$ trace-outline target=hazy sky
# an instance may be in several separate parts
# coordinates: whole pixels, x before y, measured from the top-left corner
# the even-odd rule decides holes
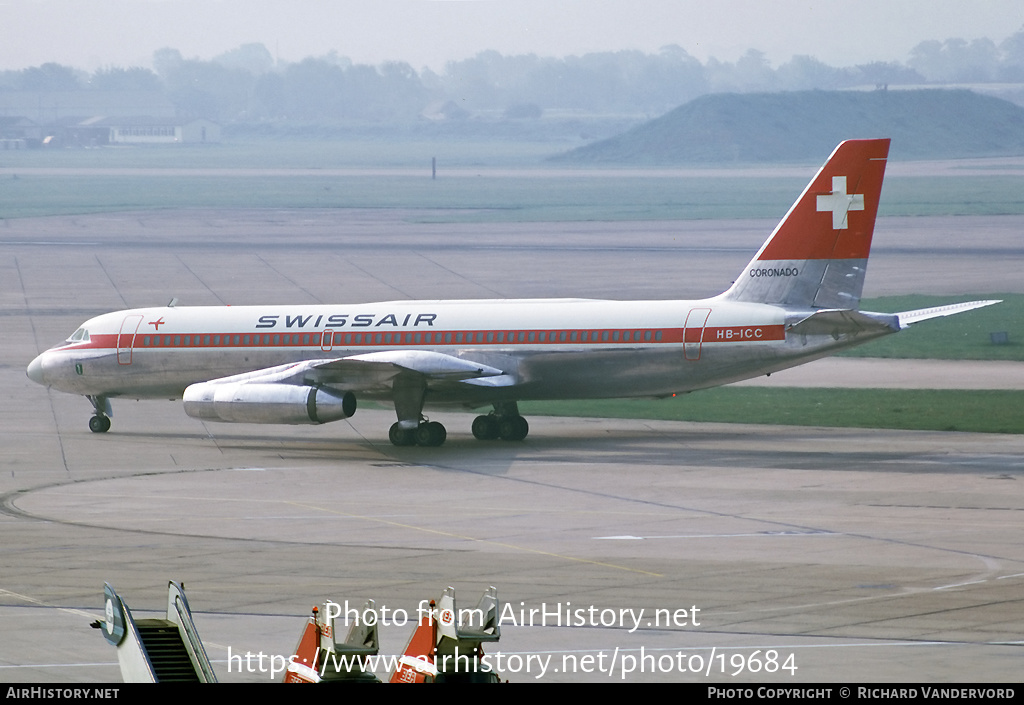
[[[988,37],[997,43],[1024,27],[1024,3],[1020,0],[817,0],[0,0],[0,69],[19,69],[52,61],[92,71],[101,66],[150,66],[154,50],[165,47],[177,48],[187,58],[207,59],[246,43],[261,42],[273,53],[287,62],[334,51],[359,63],[377,64],[389,60],[407,61],[415,68],[443,69],[445,61],[466,58],[488,48],[507,54],[532,53],[549,57],[628,49],[654,52],[664,45],[677,44],[702,61],[712,57],[732,62],[751,47],[765,52],[774,67],[798,54],[810,55],[837,67],[878,60],[906,62],[913,46],[926,39]]]

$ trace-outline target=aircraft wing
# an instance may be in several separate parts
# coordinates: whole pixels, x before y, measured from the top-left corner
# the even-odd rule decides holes
[[[422,376],[427,383],[463,381],[502,376],[502,370],[480,363],[437,352],[421,350],[390,350],[356,355],[337,359],[308,361],[313,381],[329,384],[340,384],[352,389],[381,386],[389,383],[398,375],[404,373],[414,373]]]
[[[491,377],[504,377],[502,370],[442,353],[422,350],[403,350],[399,351],[383,351],[338,358],[312,359],[211,380],[202,384],[221,384],[244,383],[307,385],[324,384],[344,386],[350,392],[387,386],[398,374],[409,373],[421,375],[427,383],[474,380]]]
[[[344,357],[306,360],[192,384],[183,393],[184,409],[189,416],[207,420],[256,423],[285,423],[294,424],[323,423],[352,416],[356,408],[355,392],[391,397],[402,421],[412,419],[413,427],[418,423],[426,390],[432,386],[456,384],[484,379],[505,380],[497,386],[516,383],[513,378],[497,368],[434,351],[414,350],[390,350]]]

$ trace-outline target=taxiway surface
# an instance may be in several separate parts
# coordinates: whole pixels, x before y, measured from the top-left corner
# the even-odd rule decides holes
[[[0,352],[4,397],[0,470],[0,682],[106,682],[120,680],[114,652],[88,623],[100,617],[103,581],[113,584],[138,616],[163,611],[167,579],[184,581],[198,627],[222,681],[269,681],[268,672],[229,670],[228,653],[290,654],[310,607],[327,599],[361,606],[365,598],[408,614],[452,584],[467,607],[491,584],[507,609],[499,650],[511,658],[501,676],[514,681],[900,681],[1019,681],[1024,616],[1024,438],[1015,436],[694,424],[643,421],[531,418],[531,434],[524,443],[480,443],[469,435],[470,414],[440,414],[450,438],[441,449],[395,448],[386,442],[392,411],[363,408],[350,420],[314,429],[203,424],[184,415],[178,402],[115,402],[114,429],[102,437],[88,432],[89,403],[33,385],[24,375],[26,362],[95,313],[180,299],[182,304],[347,302],[411,298],[578,296],[609,298],[699,298],[724,289],[775,224],[761,222],[442,225],[410,212],[233,212],[191,211],[32,219],[0,223],[1,306],[8,342]],[[970,296],[1021,290],[1020,218],[880,220],[865,296],[926,292]],[[382,652],[400,652],[412,626],[382,628]],[[967,243],[935,233],[978,233]],[[769,649],[777,669],[765,673]]]

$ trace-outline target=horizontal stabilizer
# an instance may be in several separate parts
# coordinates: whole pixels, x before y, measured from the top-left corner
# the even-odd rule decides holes
[[[902,312],[895,314],[899,320],[900,327],[905,328],[914,323],[933,318],[947,316],[999,303],[1002,300],[982,300],[914,310]]]
[[[897,331],[901,328],[898,315],[864,312],[847,309],[823,309],[801,319],[787,327],[787,332],[800,335],[823,335],[858,334],[868,332],[888,333]]]

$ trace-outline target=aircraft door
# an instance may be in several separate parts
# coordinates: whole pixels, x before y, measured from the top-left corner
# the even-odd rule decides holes
[[[143,319],[143,315],[130,315],[125,317],[122,322],[117,342],[117,356],[118,364],[123,365],[130,365],[132,361],[133,350],[136,333]]]
[[[700,359],[706,323],[711,313],[711,308],[694,308],[689,311],[685,323],[683,340],[684,358],[687,360],[696,361]]]
[[[334,331],[329,328],[323,330],[321,337],[321,351],[330,352],[333,347]]]

